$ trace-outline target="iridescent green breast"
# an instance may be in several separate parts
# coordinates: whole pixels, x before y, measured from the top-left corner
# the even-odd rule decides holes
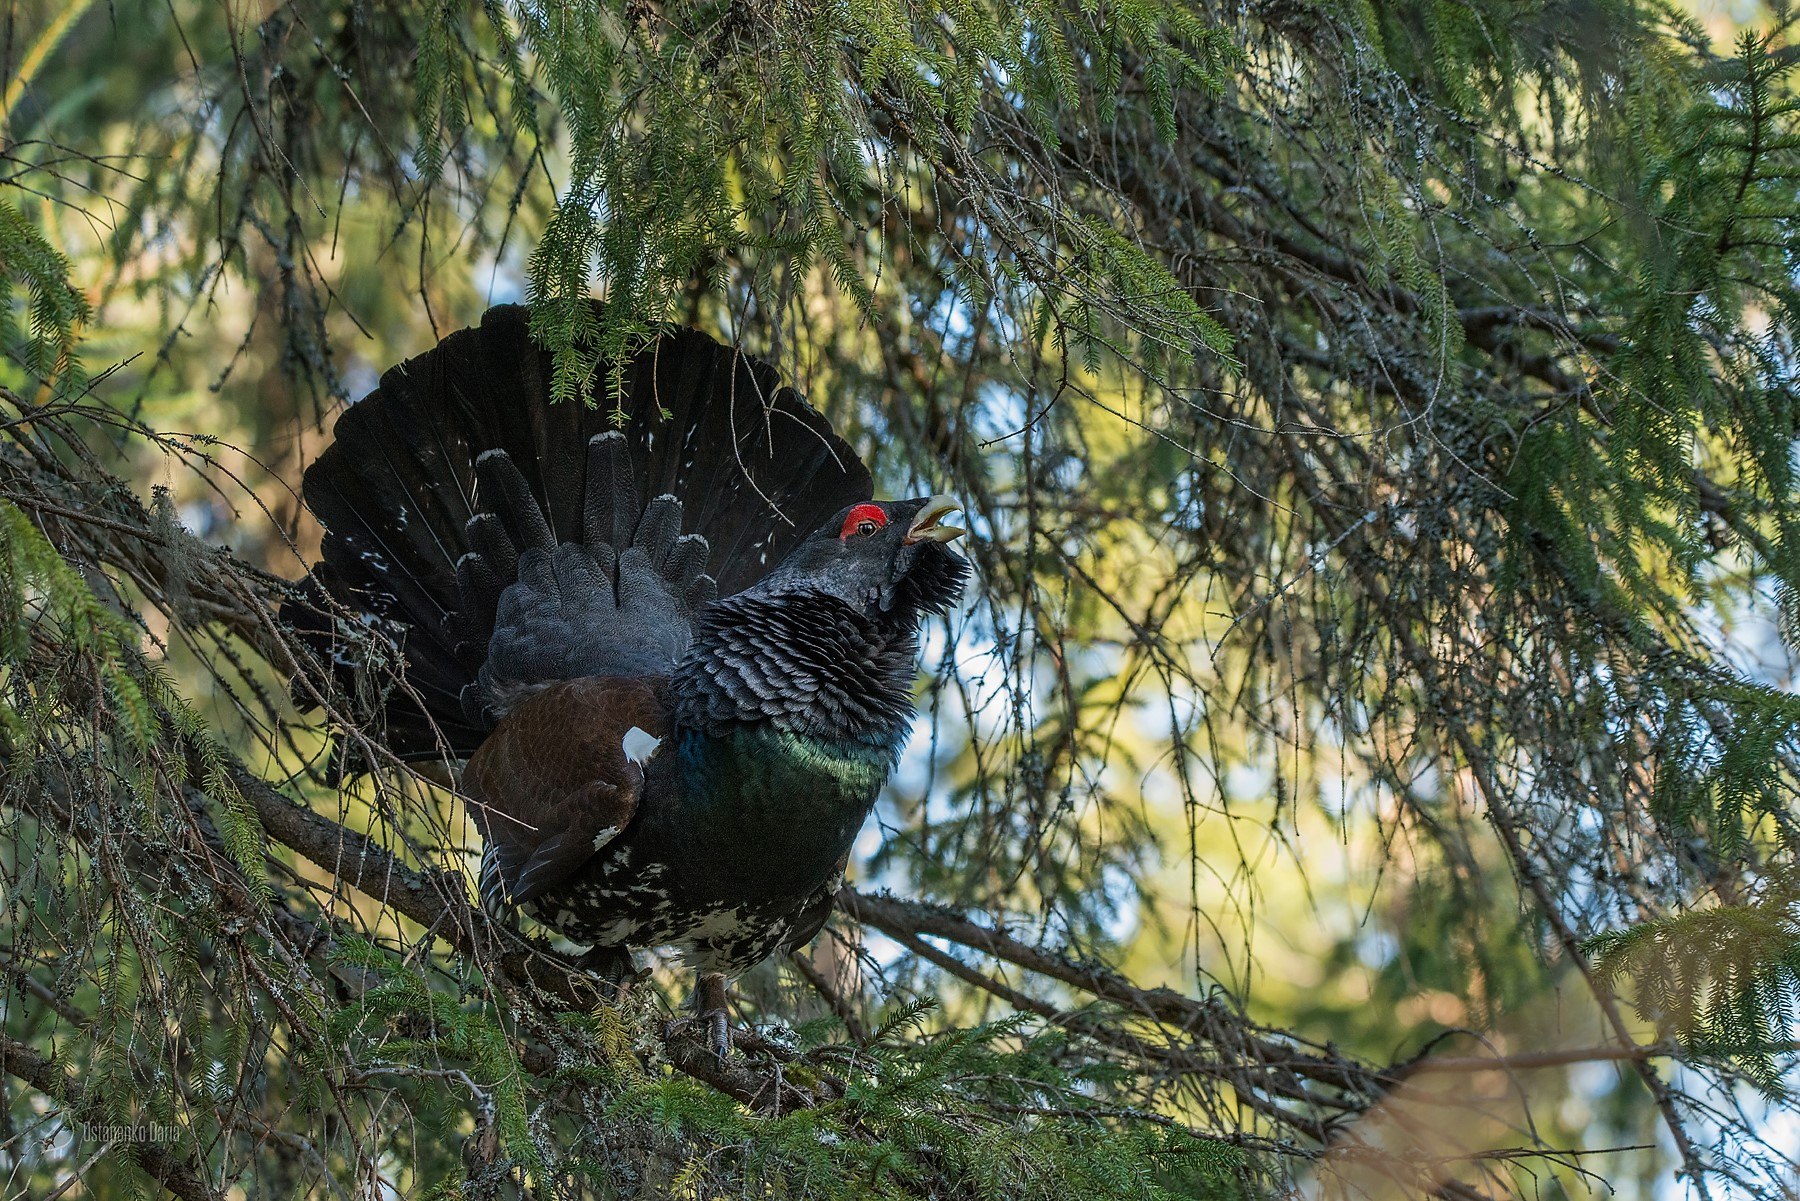
[[[846,796],[872,798],[885,781],[893,762],[893,754],[885,748],[858,743],[840,743],[784,731],[758,730],[744,740],[753,744],[746,752],[757,757],[766,756],[778,766],[775,770],[797,782],[804,780],[824,785],[828,782]]]
[[[691,732],[682,737],[682,758],[688,799],[703,808],[728,808],[742,813],[776,811],[794,816],[834,814],[853,808],[860,816],[875,798],[892,767],[895,754],[888,748],[860,742],[838,742],[765,726],[745,726],[720,737]]]

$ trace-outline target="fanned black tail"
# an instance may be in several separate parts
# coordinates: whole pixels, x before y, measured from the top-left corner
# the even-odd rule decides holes
[[[384,742],[403,757],[467,756],[520,691],[553,680],[590,675],[637,675],[665,670],[685,648],[692,611],[715,595],[739,592],[769,572],[795,544],[845,506],[870,497],[871,478],[851,448],[769,367],[692,330],[673,330],[652,341],[626,368],[619,426],[609,396],[582,404],[549,402],[550,356],[529,339],[525,309],[506,305],[487,311],[479,327],[450,334],[433,350],[386,372],[378,388],[339,417],[334,442],[304,474],[304,499],[326,529],[322,561],[311,574],[308,598],[288,604],[284,616],[356,696],[385,718]],[[399,676],[372,670],[370,625],[395,639],[404,658]]]

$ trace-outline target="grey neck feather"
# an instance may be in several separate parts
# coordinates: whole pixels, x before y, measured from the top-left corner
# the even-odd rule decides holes
[[[719,736],[745,724],[763,724],[798,734],[895,750],[904,739],[913,714],[912,687],[916,674],[917,642],[914,622],[870,620],[835,597],[812,591],[752,592],[730,597],[705,608],[696,622],[692,645],[673,673],[677,721],[683,726]]]

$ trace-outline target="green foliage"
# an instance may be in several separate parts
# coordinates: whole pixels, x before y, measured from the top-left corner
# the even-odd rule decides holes
[[[1785,227],[1796,214],[1791,184],[1800,172],[1800,111],[1783,84],[1794,66],[1790,55],[1770,52],[1784,41],[1791,23],[1784,19],[1767,32],[1742,35],[1736,58],[1720,70],[1713,94],[1695,100],[1665,132],[1647,139],[1641,197],[1661,232],[1659,253],[1640,267],[1637,294],[1620,335],[1620,350],[1609,365],[1614,383],[1600,394],[1610,425],[1606,448],[1616,525],[1661,542],[1684,567],[1702,560],[1691,447],[1702,429],[1719,438],[1704,454],[1736,465],[1739,487],[1763,499],[1777,528],[1788,528],[1798,517],[1790,454],[1770,446],[1767,431],[1793,427],[1797,414],[1779,330],[1792,328],[1797,294],[1786,278],[1789,251]],[[1721,359],[1736,369],[1720,373]],[[1770,564],[1785,575],[1785,562]],[[1765,320],[1770,334],[1756,332]]]
[[[1693,1069],[1630,1058],[1645,1087],[1534,1073],[1535,1106],[1482,1148],[1420,1151],[1429,1189],[1506,1193],[1578,1187],[1558,1148],[1615,1142],[1647,1180],[1673,1144],[1692,1180],[1786,1181],[1753,1120],[1722,1117],[1689,1083],[1783,1085],[1793,1007],[1796,709],[1757,619],[1772,594],[1800,629],[1794,442],[1795,25],[1786,7],[1730,47],[1654,0],[1253,0],[1247,3],[875,0],[802,7],[709,0],[375,6],[316,0],[259,9],[123,0],[59,25],[12,110],[1,204],[0,645],[6,732],[6,1037],[59,1054],[117,1117],[173,1114],[208,1177],[256,1193],[560,1190],[610,1195],[1209,1197],[1336,1187],[1328,1145],[1388,1154],[1382,1114],[1408,1102],[1366,1067],[1474,1034],[1529,1051],[1583,999],[1565,965],[1585,948]],[[281,639],[261,611],[312,544],[288,491],[329,414],[322,410],[509,291],[529,295],[564,398],[658,321],[698,324],[774,357],[872,458],[884,494],[953,490],[968,501],[983,599],[930,645],[929,728],[881,807],[883,842],[857,870],[1064,954],[1045,962],[926,934],[859,964],[835,1005],[768,971],[741,990],[745,1015],[804,1036],[749,1063],[826,1099],[779,1115],[747,1106],[665,1062],[657,1003],[681,991],[667,971],[631,1006],[568,1014],[500,969],[338,881],[372,841],[453,895],[470,863],[462,810],[398,771],[346,789],[283,698]],[[340,860],[273,850],[238,784],[247,765],[348,828]],[[943,996],[861,1039],[817,1012],[870,1013],[885,994]],[[1190,996],[1227,981],[1267,1026]],[[1116,966],[1158,984],[1090,1007]],[[257,568],[192,553],[181,520]],[[122,482],[170,489],[146,524]],[[45,1191],[81,1156],[20,1166]],[[609,305],[599,338],[580,300],[598,286]],[[89,391],[79,361],[124,365]],[[1014,1004],[1058,1020],[992,1020]]]
[[[893,1201],[943,1195],[1003,1196],[1024,1201],[1226,1201],[1247,1196],[1247,1161],[1240,1151],[1140,1112],[1109,1106],[1092,1095],[1101,1078],[1070,1070],[1070,1038],[1017,1019],[930,1035],[921,1026],[929,1005],[899,1006],[865,1048],[819,1044],[784,1069],[789,1080],[814,1086],[829,1079],[842,1097],[785,1113],[754,1113],[702,1083],[658,1069],[647,1071],[614,1041],[623,1013],[610,1007],[564,1017],[559,1035],[577,1040],[586,1054],[564,1056],[554,1086],[583,1093],[589,1128],[574,1134],[528,1112],[527,1077],[500,1016],[484,1003],[458,1000],[398,957],[359,940],[345,940],[333,957],[381,980],[330,1019],[330,1037],[351,1043],[351,1072],[435,1081],[464,1066],[484,1117],[497,1130],[505,1172],[542,1181],[548,1169],[539,1145],[567,1140],[575,1154],[558,1156],[559,1167],[602,1196],[611,1196],[621,1171],[665,1196],[694,1197],[752,1193],[824,1201],[881,1198]]]
[[[1010,1048],[995,1045],[1017,1030],[977,1028],[928,1038],[922,1044],[878,1044],[865,1060],[846,1065],[854,1074],[844,1101],[775,1118],[749,1118],[692,1083],[673,1081],[625,1094],[608,1111],[617,1120],[651,1122],[694,1149],[670,1180],[671,1193],[703,1196],[746,1188],[823,1199],[923,1197],[945,1187],[976,1196],[1002,1196],[1041,1201],[1077,1201],[1085,1197],[1164,1200],[1244,1197],[1243,1159],[1233,1148],[1091,1104],[1050,1071],[1043,1044],[1027,1039]],[[741,1148],[742,1158],[722,1171],[706,1163],[708,1147]],[[1007,1081],[1008,1070],[1035,1072],[1037,1077]]]
[[[249,1055],[259,1003],[229,974],[210,979],[200,966],[274,898],[261,825],[231,776],[229,754],[162,667],[144,662],[140,629],[117,602],[108,604],[20,506],[0,501],[0,787],[14,809],[6,824],[13,851],[6,866],[8,916],[17,929],[48,928],[69,957],[61,969],[67,999],[55,1014],[84,1045],[73,1061],[83,1097],[82,1120],[174,1131],[163,1139],[171,1150],[192,1151],[219,1107],[233,1104],[236,1084],[217,1076],[223,1063],[240,1072]],[[319,1008],[282,959],[256,940],[235,946],[243,971],[279,991],[303,1041]],[[183,862],[196,821],[184,784],[190,777],[213,800],[220,848],[235,871],[223,880]],[[140,1192],[148,1179],[139,1164],[121,1153],[101,1176]],[[197,1096],[212,1094],[210,1105],[182,1104],[176,1081],[194,1070]],[[8,1010],[7,1036],[33,1030],[32,1019]],[[73,966],[89,959],[92,975],[76,975]]]
[[[1000,172],[970,141],[975,106],[998,88],[1027,114],[1046,154],[1057,151],[1059,116],[1115,105],[1120,55],[1137,57],[1158,130],[1173,136],[1175,94],[1182,88],[1220,89],[1233,56],[1228,36],[1182,4],[1137,0],[1091,9],[1048,0],[1022,5],[859,2],[750,14],[737,5],[700,0],[653,12],[618,0],[606,3],[489,5],[485,18],[512,79],[523,78],[527,54],[570,125],[571,177],[532,257],[533,332],[558,354],[552,392],[563,400],[579,396],[595,368],[672,314],[675,302],[691,281],[714,281],[723,262],[737,261],[758,304],[777,311],[801,274],[820,264],[866,320],[879,321],[877,296],[858,246],[890,237],[853,215],[909,205],[920,166],[936,169],[978,220],[1001,235],[1006,255],[970,259],[986,289],[1014,287],[1090,345],[1100,338],[1107,319],[1176,348],[1225,352],[1231,339],[1156,259],[1107,220],[1014,201]],[[419,50],[421,162],[431,176],[462,128],[461,23],[448,9],[431,26]],[[606,319],[597,330],[585,299],[596,281],[607,297]]]
[[[485,1005],[458,1005],[455,999],[432,989],[423,975],[398,957],[359,939],[347,939],[335,949],[333,960],[374,973],[380,980],[362,992],[355,1002],[332,1014],[326,1027],[334,1041],[352,1040],[353,1056],[374,1051],[402,1061],[420,1055],[428,1061],[427,1071],[445,1059],[466,1063],[484,1104],[492,1108],[492,1119],[506,1154],[523,1170],[541,1172],[545,1163],[529,1135],[524,1073],[509,1035]],[[379,1063],[363,1070],[381,1071]]]
[[[1696,572],[1714,556],[1695,473],[1724,471],[1738,496],[1731,523],[1787,531],[1799,515],[1789,450],[1772,432],[1792,428],[1799,415],[1786,364],[1796,296],[1785,266],[1791,254],[1792,183],[1800,174],[1800,125],[1787,81],[1795,61],[1784,47],[1794,21],[1782,11],[1767,30],[1741,35],[1735,56],[1684,77],[1670,60],[1656,60],[1625,76],[1606,103],[1634,116],[1634,136],[1605,142],[1607,166],[1632,200],[1619,206],[1620,236],[1605,235],[1608,274],[1586,285],[1615,317],[1598,344],[1609,348],[1596,365],[1591,397],[1545,408],[1514,460],[1507,484],[1516,496],[1517,537],[1550,539],[1559,568],[1598,594],[1615,587],[1628,590],[1602,603],[1665,612],[1692,599],[1699,588]],[[1780,533],[1767,566],[1791,593],[1785,533]]]
[[[1800,736],[1800,702],[1787,693],[1736,682],[1685,697],[1667,708],[1657,758],[1658,770],[1653,800],[1657,817],[1682,836],[1699,835],[1714,854],[1734,859],[1755,854],[1770,841],[1790,850],[1798,833],[1791,817],[1791,779],[1783,764]]]
[[[1773,1098],[1786,1095],[1782,1062],[1791,1058],[1796,1017],[1800,1012],[1800,920],[1794,895],[1785,893],[1754,903],[1702,909],[1594,937],[1586,944],[1598,971],[1610,982],[1630,980],[1640,1016],[1683,1042],[1695,1056],[1730,1061]]]
[[[37,225],[27,219],[13,204],[0,199],[0,347],[34,381],[67,389],[79,387],[83,377],[73,355],[79,330],[92,314],[88,301],[70,281],[68,261],[47,242]]]
[[[256,897],[266,900],[271,893],[264,862],[265,849],[260,823],[229,773],[226,754],[210,727],[178,692],[166,673],[143,663],[138,654],[139,632],[122,612],[101,602],[81,576],[16,505],[0,501],[0,664],[11,671],[15,685],[28,682],[29,691],[14,688],[14,696],[29,697],[21,712],[0,699],[0,723],[23,737],[15,741],[11,752],[31,755],[31,740],[48,734],[48,724],[68,721],[68,705],[99,700],[106,706],[105,730],[115,736],[103,749],[149,817],[164,752],[170,747],[195,756],[197,783],[216,801],[225,845]],[[41,673],[33,653],[48,645],[71,657],[50,673]],[[63,680],[98,681],[100,696],[69,697]]]

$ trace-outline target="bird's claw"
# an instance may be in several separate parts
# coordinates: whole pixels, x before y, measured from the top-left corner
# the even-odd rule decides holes
[[[722,1067],[730,1048],[729,1014],[723,1009],[712,1009],[705,1012],[702,1017],[706,1025],[709,1046],[718,1062]]]
[[[728,1011],[721,1009],[708,1009],[699,1013],[677,1018],[665,1025],[665,1037],[670,1040],[685,1039],[698,1035],[704,1038],[707,1049],[711,1051],[718,1065],[722,1067],[729,1054],[732,1042]]]
[[[721,1067],[730,1049],[730,1037],[727,980],[722,974],[707,973],[700,976],[695,997],[695,1006],[701,1020],[705,1025],[709,1045]]]
[[[647,978],[648,972],[638,967],[629,953],[618,948],[595,947],[582,954],[576,961],[576,966],[600,979],[607,999],[613,1002],[623,1002],[633,986]]]

